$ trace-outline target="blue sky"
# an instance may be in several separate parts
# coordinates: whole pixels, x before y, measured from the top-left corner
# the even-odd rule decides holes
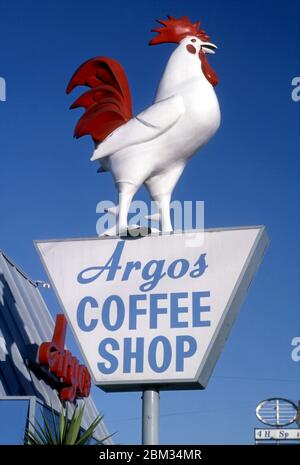
[[[174,46],[170,45],[148,47],[155,18],[186,15],[195,21],[199,19],[219,49],[210,61],[220,78],[220,83],[216,89],[222,112],[222,125],[216,136],[189,164],[174,193],[174,198],[181,200],[205,200],[205,222],[207,227],[236,226],[265,224],[272,242],[206,390],[200,391],[161,393],[161,443],[252,443],[256,404],[266,397],[281,396],[295,401],[300,398],[300,363],[291,361],[291,339],[300,335],[299,288],[300,266],[299,118],[300,104],[291,100],[292,78],[300,75],[299,31],[300,7],[297,1],[254,0],[246,3],[232,0],[208,2],[170,0],[101,2],[97,1],[0,1],[0,76],[5,78],[7,86],[7,102],[0,102],[0,146],[1,166],[0,189],[0,247],[35,279],[47,279],[32,243],[34,239],[96,236],[96,204],[103,199],[116,199],[110,174],[97,175],[95,165],[89,161],[93,144],[87,137],[76,141],[71,136],[80,112],[67,110],[74,97],[65,96],[66,84],[77,66],[90,57],[104,55],[119,60],[125,69],[130,83],[135,114],[151,104],[162,70]],[[141,404],[139,393],[106,394],[94,387],[94,397],[111,432],[117,431],[116,443],[139,443]],[[54,314],[60,309],[50,290],[43,295]],[[142,190],[137,198],[147,198]],[[76,349],[69,334],[71,348]]]

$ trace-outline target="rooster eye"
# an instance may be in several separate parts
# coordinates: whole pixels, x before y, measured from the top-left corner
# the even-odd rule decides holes
[[[191,39],[191,42],[195,43],[196,41],[196,39]]]

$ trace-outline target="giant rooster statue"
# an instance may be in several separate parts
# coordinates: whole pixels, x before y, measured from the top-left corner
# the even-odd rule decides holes
[[[91,59],[81,65],[74,74],[69,83],[66,92],[71,92],[75,87],[84,85],[91,88],[72,103],[71,108],[84,107],[85,112],[78,122],[73,135],[77,138],[90,134],[95,143],[95,149],[91,160],[100,160],[100,171],[111,171],[119,194],[118,223],[118,234],[127,233],[127,218],[132,198],[143,183],[158,206],[161,230],[165,232],[172,230],[170,215],[170,203],[172,192],[188,160],[214,135],[220,124],[220,108],[213,88],[218,82],[217,76],[207,61],[206,54],[213,53],[217,47],[209,41],[209,37],[200,27],[200,22],[193,23],[185,16],[179,19],[168,16],[168,20],[158,20],[162,27],[152,30],[158,34],[150,41],[150,45],[173,43],[179,44],[171,55],[163,74],[153,104],[137,116],[132,115],[130,91],[125,73],[120,64],[111,58],[101,57]]]

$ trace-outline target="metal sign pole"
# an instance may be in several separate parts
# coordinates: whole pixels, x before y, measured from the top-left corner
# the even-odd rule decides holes
[[[159,404],[160,400],[159,390],[155,389],[149,389],[143,391],[142,396],[142,445],[159,445],[159,422],[160,408]]]

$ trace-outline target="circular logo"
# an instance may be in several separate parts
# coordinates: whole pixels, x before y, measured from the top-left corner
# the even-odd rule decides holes
[[[259,420],[263,423],[269,426],[281,427],[286,426],[292,424],[295,420],[297,416],[297,406],[293,402],[286,399],[280,398],[270,398],[259,403],[256,409],[256,415]]]

